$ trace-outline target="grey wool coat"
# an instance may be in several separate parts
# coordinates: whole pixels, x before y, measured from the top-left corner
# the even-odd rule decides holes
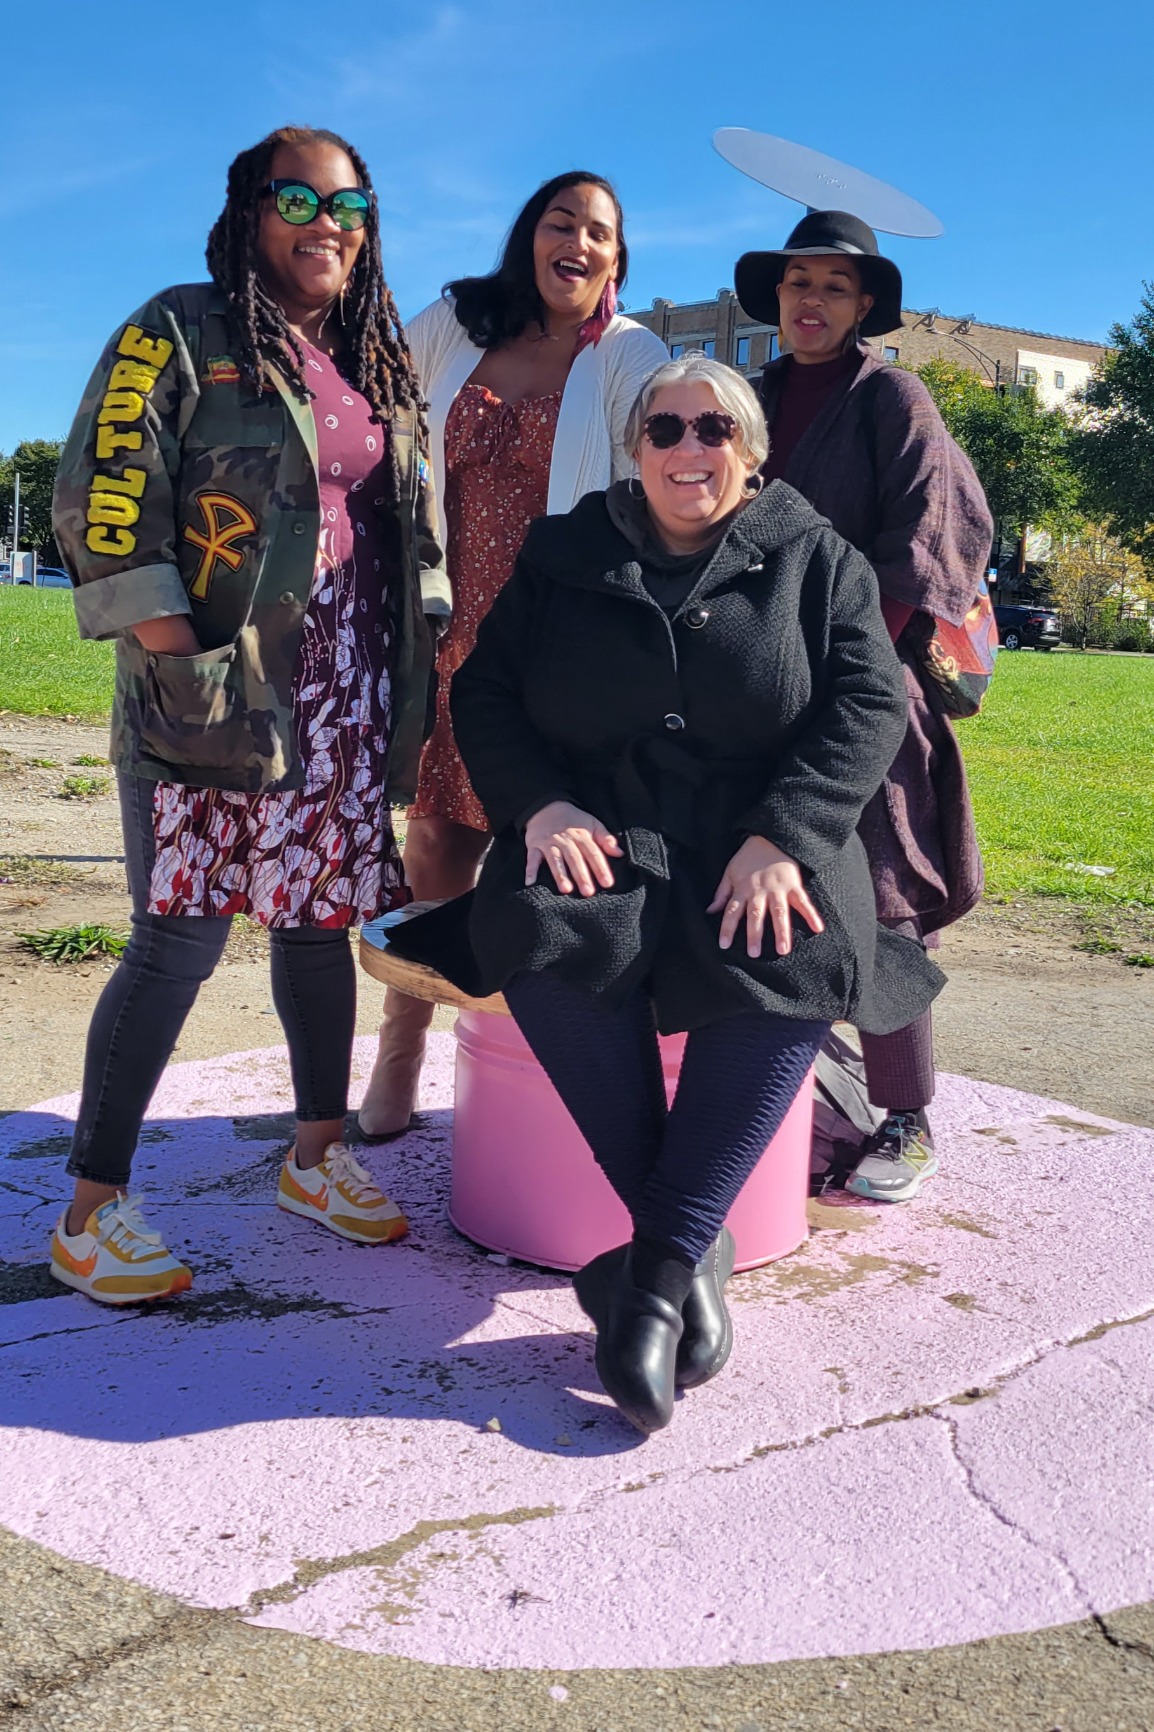
[[[917,610],[898,643],[908,700],[908,728],[883,784],[864,811],[860,830],[873,870],[879,916],[890,921],[913,920],[928,934],[957,920],[979,900],[983,885],[982,867],[962,757],[953,725],[918,675],[919,650],[936,616],[959,625],[974,602],[988,565],[993,527],[983,490],[967,457],[951,438],[925,386],[916,375],[883,363],[863,344],[860,369],[836,389],[798,443],[783,475],[872,564],[880,591]],[[778,398],[789,361],[780,358],[764,370],[759,388],[771,439]]]
[[[516,971],[548,969],[612,1003],[643,985],[653,996],[660,1030],[673,1033],[756,1008],[792,1017],[851,1021],[879,1034],[904,1026],[927,1007],[943,981],[918,944],[878,927],[869,868],[855,828],[904,734],[907,708],[901,670],[881,619],[875,579],[867,563],[788,486],[776,481],[739,513],[683,603],[668,617],[645,587],[635,551],[609,517],[604,494],[588,494],[571,513],[534,521],[511,579],[481,627],[475,649],[453,680],[452,709],[456,739],[495,836],[474,893],[397,929],[396,948],[432,964],[470,990],[498,991]],[[726,864],[748,834],[766,835],[799,862],[826,929],[816,935],[795,915],[792,954],[748,957],[742,930],[727,953],[718,948],[719,915],[706,914]],[[526,888],[522,821],[556,798],[566,798],[605,821],[624,846],[614,886],[587,899],[557,892],[547,868]]]

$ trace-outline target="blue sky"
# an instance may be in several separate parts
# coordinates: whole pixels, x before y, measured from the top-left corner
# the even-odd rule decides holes
[[[742,177],[710,149],[718,125],[750,126],[792,138],[893,181],[937,211],[947,230],[939,241],[888,243],[906,278],[906,303],[1093,340],[1136,310],[1143,278],[1154,278],[1153,12],[1145,0],[1100,0],[1091,8],[1060,0],[969,0],[964,7],[881,0],[870,8],[831,0],[801,8],[626,0],[582,8],[555,0],[466,0],[466,4],[305,6],[298,0],[214,0],[124,8],[48,1],[5,11],[0,156],[7,188],[0,265],[0,447],[65,432],[84,381],[108,331],[156,288],[203,277],[203,239],[222,202],[226,165],[236,152],[286,120],[329,126],[349,136],[367,157],[381,197],[388,273],[404,316],[419,310],[449,276],[488,268],[516,208],[543,177],[576,165],[609,173],[620,189],[634,262],[625,302],[709,297],[728,282],[738,253],[782,240],[801,210]]]

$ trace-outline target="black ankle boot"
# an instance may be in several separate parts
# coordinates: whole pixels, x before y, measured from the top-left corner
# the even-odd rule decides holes
[[[676,1383],[679,1388],[695,1388],[717,1375],[729,1358],[733,1341],[732,1325],[724,1298],[724,1287],[732,1274],[735,1260],[735,1244],[731,1233],[724,1227],[697,1267],[690,1292],[682,1308],[684,1331],[677,1350]]]
[[[673,1413],[677,1351],[683,1328],[681,1314],[667,1301],[634,1285],[630,1246],[603,1254],[576,1274],[573,1282],[579,1302],[598,1328],[595,1361],[602,1384],[625,1418],[647,1435],[668,1425]]]

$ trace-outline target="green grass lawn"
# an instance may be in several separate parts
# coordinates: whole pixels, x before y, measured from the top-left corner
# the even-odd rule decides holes
[[[1154,907],[1154,662],[1151,658],[1002,652],[981,716],[958,724],[971,784],[991,895],[1041,894],[1097,903],[1135,902]],[[1109,877],[1088,876],[1068,869],[1077,863],[1115,868]]]
[[[991,895],[1041,894],[1094,903],[1136,902],[1154,908],[1154,658],[1025,653],[1001,655],[982,715],[957,727],[968,765]],[[107,715],[112,691],[113,647],[79,640],[69,593],[0,586],[0,708],[35,715],[66,715],[98,719]],[[1114,867],[1109,877],[1090,876],[1068,870],[1073,863]]]
[[[68,716],[99,720],[109,713],[113,688],[113,644],[83,641],[79,639],[71,596],[69,591],[0,585],[0,709],[33,715]]]

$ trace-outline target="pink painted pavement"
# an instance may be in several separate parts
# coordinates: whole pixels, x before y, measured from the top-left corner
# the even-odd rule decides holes
[[[60,1552],[206,1606],[240,1608],[251,1619],[361,1649],[454,1664],[551,1668],[701,1666],[944,1645],[1058,1623],[1154,1597],[1154,1133],[988,1084],[943,1077],[933,1119],[944,1171],[908,1209],[840,1202],[817,1207],[811,1242],[791,1258],[732,1283],[737,1350],[718,1382],[681,1400],[670,1430],[644,1442],[607,1405],[592,1369],[589,1330],[564,1279],[487,1259],[445,1222],[454,1042],[434,1036],[423,1127],[367,1159],[413,1220],[409,1240],[372,1251],[338,1242],[272,1205],[290,1094],[282,1049],[170,1067],[154,1103],[137,1171],[156,1221],[197,1270],[192,1296],[149,1313],[109,1314],[41,1275],[76,1097],[49,1101],[0,1121],[0,1522]]]

